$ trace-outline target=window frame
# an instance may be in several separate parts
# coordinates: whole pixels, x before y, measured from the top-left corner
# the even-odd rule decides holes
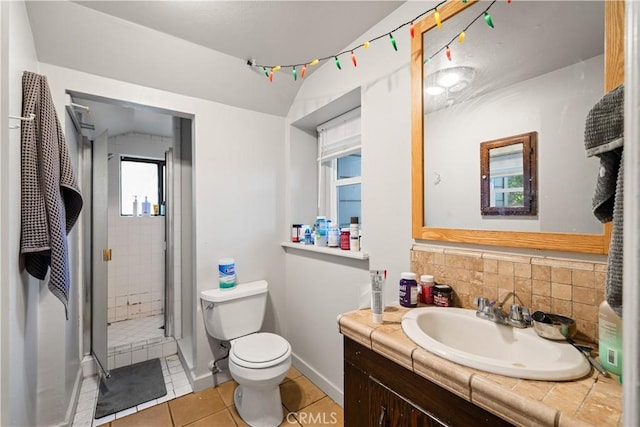
[[[331,218],[337,221],[339,220],[338,213],[338,207],[339,203],[338,198],[338,187],[343,186],[358,184],[360,185],[360,189],[362,190],[362,174],[356,177],[338,179],[338,159],[356,154],[360,154],[360,165],[362,160],[361,149],[356,152],[347,154],[331,160],[331,179],[329,185],[329,210],[331,213]],[[362,206],[361,204],[359,218],[361,221],[362,210]],[[359,203],[363,203],[361,199]]]
[[[157,197],[159,207],[165,199],[165,184],[164,180],[166,168],[166,163],[165,159],[142,157],[137,157],[129,155],[120,155],[119,172],[119,190],[118,188],[119,196],[119,215],[123,217],[131,217],[134,215],[123,214],[122,195],[122,162],[132,162],[152,164],[157,165],[158,192]],[[138,199],[139,206],[141,206],[142,200]],[[156,216],[152,211],[149,216]],[[158,217],[160,214],[159,210]]]
[[[362,153],[361,130],[361,108],[357,107],[318,126],[318,189],[318,214],[327,216],[328,218],[338,222],[338,187],[355,184],[359,184],[362,196]],[[355,154],[360,157],[360,175],[357,177],[338,179],[338,160]],[[362,224],[362,197],[360,198],[359,223]]]

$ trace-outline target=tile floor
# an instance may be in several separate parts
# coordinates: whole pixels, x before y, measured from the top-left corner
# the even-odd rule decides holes
[[[237,384],[231,381],[215,387],[177,397],[165,402],[158,402],[154,406],[141,408],[146,405],[139,405],[136,413],[128,415],[122,414],[109,422],[108,427],[171,427],[178,426],[201,427],[223,427],[248,426],[240,418],[233,404],[233,393]],[[280,387],[285,417],[281,426],[343,426],[343,409],[332,400],[299,371],[292,367]]]

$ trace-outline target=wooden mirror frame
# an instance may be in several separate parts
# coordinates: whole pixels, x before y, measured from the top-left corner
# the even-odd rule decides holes
[[[412,237],[417,240],[426,240],[524,248],[598,254],[607,254],[611,237],[611,222],[603,225],[603,234],[558,233],[480,230],[431,227],[424,224],[424,143],[423,46],[423,34],[437,26],[432,12],[414,25],[415,36],[411,43],[411,88],[412,110]],[[605,71],[604,94],[624,82],[624,1],[605,1]],[[438,9],[442,23],[479,1],[469,0],[465,3],[458,0],[450,0]]]
[[[480,173],[481,215],[486,216],[537,216],[537,132],[530,132],[524,134],[516,135],[480,143]],[[491,175],[490,171],[491,157],[490,150],[509,146],[521,143],[522,147],[523,205],[524,206],[491,206]]]

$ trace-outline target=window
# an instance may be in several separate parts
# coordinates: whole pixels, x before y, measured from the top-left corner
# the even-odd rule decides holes
[[[360,109],[358,108],[318,126],[319,142],[319,154],[318,158],[320,174],[319,181],[319,213],[339,223],[339,227],[349,227],[350,217],[358,217],[361,224],[361,147],[360,124]]]
[[[142,203],[147,199],[151,207],[151,215],[155,214],[153,207],[156,204],[159,208],[158,214],[162,212],[160,205],[164,202],[165,198],[164,190],[165,186],[165,161],[154,159],[126,157],[122,155],[120,165],[120,211],[123,216],[133,216],[133,202],[137,197],[138,205],[138,216],[142,211]]]

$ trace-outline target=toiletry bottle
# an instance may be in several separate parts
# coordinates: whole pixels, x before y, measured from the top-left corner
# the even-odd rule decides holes
[[[133,217],[137,217],[138,215],[138,205],[137,196],[133,195],[134,199],[132,207],[132,213]]]
[[[401,306],[408,307],[417,307],[418,299],[418,292],[416,278],[416,274],[411,272],[402,272],[401,275],[401,279],[399,285],[399,302]]]
[[[340,229],[338,228],[338,224],[333,224],[335,223],[331,222],[328,232],[328,246],[331,247],[338,247],[340,244]]]
[[[384,283],[386,278],[386,270],[370,270],[371,280],[371,301],[372,321],[377,324],[383,324],[383,313],[384,309],[383,294]]]
[[[142,201],[142,215],[145,216],[149,216],[150,214],[150,203],[147,199],[147,196],[145,196],[145,199],[143,203]]]
[[[359,219],[356,215],[355,217],[351,217],[349,231],[350,229],[350,251],[360,251],[359,228]]]
[[[421,275],[420,279],[419,301],[424,304],[433,304],[433,297],[434,277],[431,275]]]
[[[622,373],[622,321],[605,300],[599,305],[599,355],[601,365],[607,370],[621,377]]]

